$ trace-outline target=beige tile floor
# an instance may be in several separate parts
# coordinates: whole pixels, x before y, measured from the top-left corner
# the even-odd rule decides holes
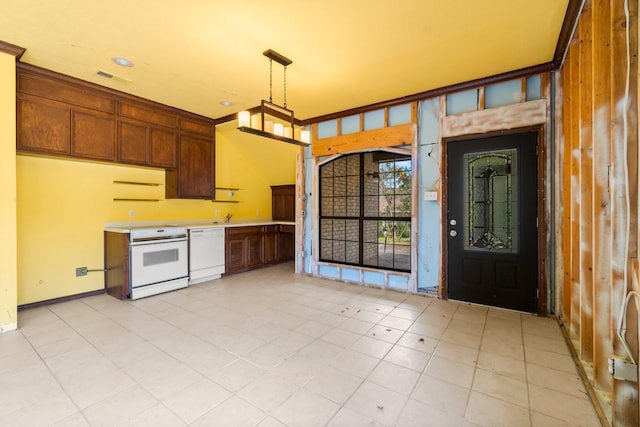
[[[0,426],[351,426],[600,426],[555,320],[504,310],[445,301],[292,274],[291,263],[247,273],[132,302],[101,295],[19,312],[19,330],[0,335]]]

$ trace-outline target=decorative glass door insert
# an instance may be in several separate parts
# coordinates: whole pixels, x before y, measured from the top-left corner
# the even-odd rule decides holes
[[[463,226],[465,250],[518,252],[518,211],[518,193],[517,149],[506,150],[469,153],[464,154],[464,180],[466,184],[464,188],[464,211],[466,222]]]

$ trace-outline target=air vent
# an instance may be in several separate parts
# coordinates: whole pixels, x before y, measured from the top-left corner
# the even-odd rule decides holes
[[[103,71],[99,71],[98,70],[97,75],[105,78],[112,79],[114,77],[113,75]]]
[[[120,76],[118,76],[102,70],[98,70],[96,74],[101,77],[115,81],[121,82],[124,83],[129,83],[132,81],[130,80]]]

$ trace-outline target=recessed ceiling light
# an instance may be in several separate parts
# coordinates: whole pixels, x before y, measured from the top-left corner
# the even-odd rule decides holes
[[[223,106],[228,107],[233,105],[233,102],[226,100],[222,100],[224,101],[220,101],[220,104]]]
[[[124,67],[133,67],[134,65],[135,64],[131,61],[125,58],[121,57],[112,57],[112,61],[117,64]]]

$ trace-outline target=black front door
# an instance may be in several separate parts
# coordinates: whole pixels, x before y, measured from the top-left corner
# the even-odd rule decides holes
[[[530,312],[537,311],[538,270],[537,265],[538,240],[537,223],[538,201],[537,174],[537,132],[522,133],[451,142],[447,146],[447,212],[446,225],[448,244],[448,298]]]

